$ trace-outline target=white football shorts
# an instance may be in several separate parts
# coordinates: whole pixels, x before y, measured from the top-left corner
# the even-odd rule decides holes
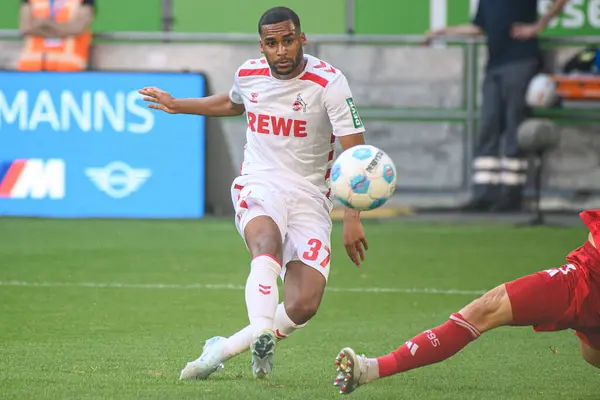
[[[290,261],[299,260],[320,272],[327,280],[330,269],[330,241],[332,226],[329,207],[324,196],[320,195],[315,188],[311,190],[303,190],[283,178],[271,175],[261,174],[241,175],[234,180],[231,189],[231,194],[235,212],[235,223],[239,233],[244,239],[244,230],[249,221],[258,216],[268,216],[272,218],[279,228],[282,235],[283,251],[282,269],[281,278],[285,278],[285,267]]]

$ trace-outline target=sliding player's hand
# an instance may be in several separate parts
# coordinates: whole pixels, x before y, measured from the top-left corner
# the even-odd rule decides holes
[[[144,96],[143,99],[144,101],[149,102],[148,107],[154,109],[161,110],[168,113],[173,114],[177,113],[173,110],[172,106],[174,99],[169,93],[165,91],[155,87],[146,87],[138,91],[138,92]]]
[[[368,250],[368,247],[363,227],[357,214],[355,215],[349,215],[348,212],[344,219],[343,230],[343,240],[348,256],[357,267],[359,267],[361,262],[365,260],[365,251]]]

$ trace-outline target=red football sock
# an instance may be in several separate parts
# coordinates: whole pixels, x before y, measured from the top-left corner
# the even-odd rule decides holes
[[[448,321],[439,327],[426,331],[418,335],[388,355],[377,358],[379,369],[379,376],[383,377],[403,372],[428,365],[440,362],[449,358],[458,352],[475,339],[480,336],[480,332],[468,322],[458,313],[452,315]]]

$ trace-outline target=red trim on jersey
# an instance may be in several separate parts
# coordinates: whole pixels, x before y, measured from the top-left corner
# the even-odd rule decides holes
[[[328,66],[325,62],[321,60],[319,64],[313,67],[315,69],[319,69],[328,67]],[[333,67],[329,66],[329,68],[324,72],[336,73],[336,71]]]
[[[241,69],[238,74],[238,77],[257,76],[269,76],[270,74],[270,69],[268,68],[261,68],[259,69]]]
[[[298,79],[302,80],[311,81],[323,87],[324,88],[328,85],[329,81],[326,79],[316,74],[310,72],[306,72],[303,76]]]
[[[261,60],[252,60],[251,59],[250,64],[253,65],[257,64],[257,61],[260,61],[261,64],[265,64],[268,62],[264,59],[259,59]]]
[[[332,148],[328,156],[328,161],[332,161],[335,152],[334,148]],[[336,136],[332,133],[330,138],[330,142],[332,145],[334,144],[336,140]]]
[[[243,168],[244,162],[243,160],[239,167],[240,171],[240,176],[244,175],[243,174]],[[247,145],[244,145],[243,150],[243,158],[245,158],[245,153]],[[249,123],[246,128],[247,130],[250,126],[250,125]]]
[[[242,208],[248,209],[248,206],[245,200],[240,200],[241,198],[241,194],[242,188],[243,190],[244,186],[238,184],[234,184],[234,190],[236,190],[240,191],[240,193],[238,193],[238,196],[239,206]]]
[[[332,148],[328,155],[328,162],[332,161],[334,156],[335,150],[336,149]],[[325,180],[329,179],[331,174],[331,166],[326,172],[325,176]],[[336,140],[336,136],[332,133],[331,135],[330,142],[333,146]],[[331,191],[331,187],[326,194],[326,198],[330,199]]]

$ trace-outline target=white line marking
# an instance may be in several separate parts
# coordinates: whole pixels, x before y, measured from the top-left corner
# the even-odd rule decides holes
[[[154,284],[132,283],[72,282],[38,282],[16,281],[0,281],[0,286],[25,287],[58,287],[81,288],[114,288],[137,289],[174,289],[195,290],[200,289],[223,290],[245,290],[245,286],[232,284]],[[354,288],[346,287],[327,287],[326,291],[333,292],[376,293],[426,294],[457,295],[481,295],[486,292],[482,290],[436,289],[438,288],[404,288],[358,287]]]

